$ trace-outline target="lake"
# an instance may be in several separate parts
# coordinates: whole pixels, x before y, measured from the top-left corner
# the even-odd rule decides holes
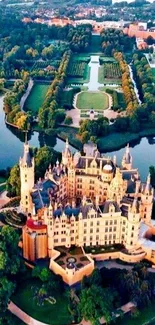
[[[8,127],[5,123],[4,119],[5,115],[3,109],[3,98],[1,95],[0,100],[0,169],[2,169],[13,166],[14,164],[18,162],[19,158],[23,153],[24,133],[20,132],[20,131],[13,128]],[[36,147],[40,147],[46,144],[51,146],[52,147],[56,150],[60,152],[64,149],[65,143],[65,142],[57,138],[55,139],[43,136],[41,136],[38,132],[34,132],[30,134],[28,139],[31,146]],[[75,148],[71,147],[72,152],[75,152]]]
[[[5,123],[4,119],[3,102],[3,97],[0,97],[0,169],[2,169],[13,166],[14,164],[18,162],[19,158],[23,153],[24,134],[17,130],[8,128]],[[133,167],[138,168],[142,180],[146,179],[149,169],[149,165],[155,165],[155,141],[152,137],[147,138],[143,138],[138,142],[131,142],[131,153],[133,157]],[[36,132],[29,135],[29,142],[31,146],[38,147],[42,146],[46,144],[52,147],[56,150],[60,152],[64,149],[65,143],[61,140],[57,138],[55,139],[43,136]],[[113,157],[115,154],[117,158],[117,164],[119,165],[125,150],[124,148],[119,150],[104,154]],[[75,148],[70,146],[72,152],[76,152]]]

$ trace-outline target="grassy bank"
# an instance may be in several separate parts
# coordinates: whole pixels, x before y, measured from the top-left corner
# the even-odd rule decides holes
[[[150,136],[155,136],[155,129],[147,129],[137,133],[131,133],[127,132],[123,133],[114,133],[110,134],[107,136],[103,137],[98,140],[98,147],[101,152],[107,152],[117,150],[124,146],[129,142],[136,140],[138,140],[143,137]]]

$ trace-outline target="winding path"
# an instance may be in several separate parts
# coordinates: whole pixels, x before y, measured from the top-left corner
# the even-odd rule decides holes
[[[8,307],[9,311],[20,319],[28,325],[48,325],[46,322],[46,324],[34,319],[24,312],[16,305],[12,302],[11,301]]]
[[[49,324],[41,322],[33,318],[24,312],[16,305],[12,302],[11,301],[8,307],[9,311],[28,325],[49,325]],[[81,324],[74,324],[77,325],[93,325],[88,321],[83,320],[79,323]]]

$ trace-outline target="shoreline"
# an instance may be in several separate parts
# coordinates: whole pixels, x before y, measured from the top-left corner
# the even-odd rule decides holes
[[[149,129],[149,127],[138,133],[131,133],[127,132],[123,133],[112,133],[102,138],[99,138],[97,143],[99,151],[100,151],[103,153],[108,153],[110,152],[119,150],[125,147],[128,143],[132,146],[133,142],[138,141],[140,142],[141,139],[147,137],[154,137],[155,135],[155,128]]]

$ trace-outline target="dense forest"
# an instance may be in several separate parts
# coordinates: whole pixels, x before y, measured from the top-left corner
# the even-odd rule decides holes
[[[130,37],[129,39],[128,35],[125,35],[122,30],[110,29],[110,28],[108,29],[103,29],[101,33],[101,45],[103,53],[107,56],[110,56],[114,54],[114,52],[123,52],[123,53],[132,51],[135,42],[135,38],[134,37]]]

